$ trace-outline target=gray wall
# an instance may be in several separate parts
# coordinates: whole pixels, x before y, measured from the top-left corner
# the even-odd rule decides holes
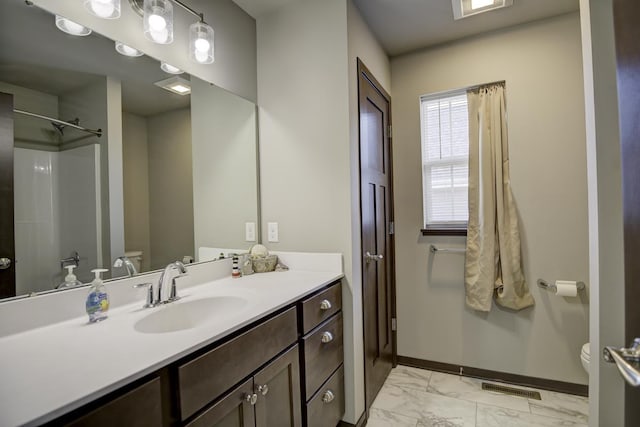
[[[404,356],[583,384],[588,382],[580,362],[580,348],[588,340],[588,299],[585,291],[577,298],[561,298],[536,287],[537,278],[589,281],[585,131],[580,29],[578,14],[570,14],[393,58],[392,63],[397,294],[398,320],[398,353]],[[524,271],[537,305],[531,309],[513,312],[496,307],[487,315],[465,308],[463,278],[464,256],[457,254],[430,255],[429,244],[447,247],[464,247],[464,237],[422,237],[422,200],[419,101],[420,95],[470,86],[506,79],[512,188],[520,217]]]
[[[195,249],[202,246],[226,248],[247,248],[254,243],[245,241],[245,222],[253,222],[257,228],[258,216],[258,206],[256,124],[256,105],[199,79],[192,78],[191,110],[193,173],[194,223]]]
[[[186,108],[149,117],[147,121],[149,164],[149,198],[150,220],[150,250],[153,255],[150,266],[152,270],[158,269],[186,255],[194,256],[192,157],[191,150],[191,124],[190,109]]]
[[[141,267],[143,271],[149,271],[151,258],[150,241],[149,196],[149,173],[147,123],[146,118],[134,114],[123,112],[123,164],[124,198],[125,251],[143,251],[143,259]]]
[[[86,11],[80,1],[34,0],[35,4],[53,13],[57,13],[86,26],[112,39],[121,41],[144,52],[155,59],[165,61],[186,71],[193,75],[217,85],[252,101],[256,100],[257,93],[256,80],[256,31],[255,20],[230,0],[191,0],[188,5],[205,14],[205,20],[215,29],[215,63],[208,65],[197,64],[188,59],[188,27],[198,19],[174,5],[174,42],[170,45],[160,45],[147,40],[144,36],[140,17],[132,11],[127,1],[122,1],[122,16],[117,20],[108,20],[95,17]]]

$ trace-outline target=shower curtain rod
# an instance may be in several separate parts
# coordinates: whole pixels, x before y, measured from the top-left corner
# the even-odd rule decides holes
[[[96,135],[98,137],[102,136],[102,129],[93,130],[95,129],[90,129],[64,121],[46,116],[17,109],[13,109],[14,113],[16,113],[41,119],[46,120],[76,129],[89,133]]]

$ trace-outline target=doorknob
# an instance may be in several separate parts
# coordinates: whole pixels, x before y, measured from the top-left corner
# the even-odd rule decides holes
[[[366,252],[365,257],[366,262],[368,263],[372,261],[379,261],[383,260],[383,255],[381,254],[371,254],[370,252]]]
[[[8,269],[11,267],[11,263],[12,263],[10,258],[3,257],[1,258],[0,259],[0,270],[3,270]]]
[[[640,387],[640,338],[635,338],[630,348],[620,348],[620,349],[608,346],[603,349],[603,354],[604,360],[610,363],[615,363],[622,377],[631,385],[635,387]]]

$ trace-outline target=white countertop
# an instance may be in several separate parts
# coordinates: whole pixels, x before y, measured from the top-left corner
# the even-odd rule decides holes
[[[4,427],[23,425],[39,425],[81,406],[148,374],[261,318],[342,277],[343,273],[290,270],[286,272],[257,274],[236,279],[224,278],[188,288],[180,292],[181,300],[171,304],[180,304],[196,299],[222,295],[242,296],[250,302],[237,312],[191,329],[167,333],[147,334],[136,331],[133,324],[156,310],[167,309],[170,305],[142,310],[143,300],[108,311],[109,319],[96,324],[88,324],[86,316],[0,338],[0,425]]]

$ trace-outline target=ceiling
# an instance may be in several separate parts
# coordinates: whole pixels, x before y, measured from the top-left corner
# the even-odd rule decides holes
[[[393,56],[475,35],[579,10],[579,0],[514,0],[513,6],[454,21],[451,0],[353,0],[367,23],[389,55]],[[304,0],[233,0],[254,18],[293,1],[306,1]]]

